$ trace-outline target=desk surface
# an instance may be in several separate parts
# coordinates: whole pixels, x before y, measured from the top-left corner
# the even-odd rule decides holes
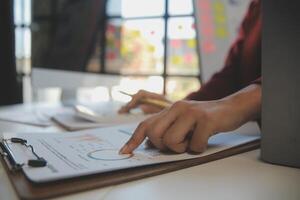
[[[174,200],[179,199],[193,199],[201,197],[201,199],[246,199],[263,199],[282,200],[280,199],[296,200],[300,200],[300,169],[292,168],[264,163],[259,160],[259,149],[220,160],[166,174],[161,175],[127,183],[80,193],[61,197],[55,199],[64,200],[74,199],[82,200],[80,199],[98,200],[103,199],[107,200],[128,199],[170,199]],[[0,132],[14,132],[41,131],[45,132],[54,131],[64,132],[61,128],[57,127],[42,128],[38,127],[8,122],[0,121]],[[1,164],[0,165],[0,200],[14,200],[18,199]],[[24,109],[31,105],[9,107],[8,109]],[[249,127],[244,127],[244,132],[249,132]]]

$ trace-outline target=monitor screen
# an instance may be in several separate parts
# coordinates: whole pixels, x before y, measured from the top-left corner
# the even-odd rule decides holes
[[[45,68],[87,72],[92,70],[88,69],[89,61],[93,55],[96,47],[100,47],[102,43],[100,38],[103,33],[105,13],[105,0],[91,0],[87,1],[83,0],[74,1],[68,0],[50,0],[42,1],[34,0],[32,6],[32,66],[36,67]],[[98,55],[100,60],[100,55]]]
[[[198,89],[202,83],[209,79],[213,73],[221,69],[228,50],[238,31],[238,27],[248,7],[250,0],[123,0],[30,0],[26,0],[22,5],[31,9],[27,21],[25,13],[25,23],[21,26],[17,26],[17,32],[24,35],[23,39],[17,45],[21,50],[24,44],[30,42],[32,48],[26,49],[29,45],[25,45],[25,55],[17,50],[18,56],[26,62],[21,66],[31,66],[35,69],[65,70],[75,72],[91,72],[98,75],[109,75],[118,76],[121,88],[126,86],[125,90],[133,93],[140,89],[149,90],[153,92],[164,93],[171,99],[176,100],[183,98],[189,93]],[[43,79],[51,81],[55,79]]]
[[[167,1],[163,0],[148,1],[126,0],[92,0],[88,1],[80,0],[76,1],[68,0],[46,0],[42,2],[37,0],[32,0],[32,66],[36,67],[88,72],[135,75],[177,75],[198,76],[203,68],[221,68],[229,47],[236,35],[241,21],[250,1],[234,0],[190,0],[186,1],[174,0]]]

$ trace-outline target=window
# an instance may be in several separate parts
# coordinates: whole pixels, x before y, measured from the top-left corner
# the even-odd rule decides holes
[[[188,93],[199,88],[199,76],[200,72],[199,63],[199,58],[197,50],[197,44],[194,13],[192,0],[108,0],[107,7],[107,23],[106,32],[105,63],[103,71],[106,73],[118,73],[128,76],[128,81],[140,80],[145,79],[151,82],[150,80],[156,80],[155,88],[145,88],[151,90],[162,91],[174,100],[182,98]],[[133,84],[137,91],[139,84]]]
[[[31,32],[30,28],[31,20],[31,0],[15,0],[14,3],[14,12],[15,34],[15,38],[16,38],[15,42],[16,48],[15,47],[16,52],[15,53],[17,60],[16,59],[17,65],[17,71],[21,73],[26,72],[30,70],[31,61],[30,56],[31,58]]]

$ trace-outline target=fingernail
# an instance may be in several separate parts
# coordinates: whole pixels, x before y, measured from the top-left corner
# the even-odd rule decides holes
[[[126,153],[128,150],[128,146],[126,143],[121,149],[119,152],[121,154],[126,154]]]

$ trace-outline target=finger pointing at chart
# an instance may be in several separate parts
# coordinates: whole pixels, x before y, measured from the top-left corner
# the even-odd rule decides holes
[[[164,109],[163,111],[147,119],[141,123],[139,125],[132,136],[129,140],[123,147],[120,151],[120,153],[132,153],[147,137],[155,147],[161,150],[169,150],[173,151],[177,153],[181,153],[187,151],[189,147],[189,144],[192,144],[192,150],[198,152],[202,152],[206,148],[206,144],[208,139],[212,132],[205,128],[206,126],[202,125],[203,129],[195,129],[196,125],[203,122],[201,116],[196,115],[191,112],[195,104],[182,101],[176,103],[169,108]],[[194,142],[190,142],[188,138],[200,138],[199,141]],[[188,137],[191,132],[195,137]],[[194,129],[198,131],[194,133]],[[199,148],[197,145],[199,142]],[[201,135],[197,137],[196,135]],[[196,145],[196,149],[194,146]]]
[[[132,151],[138,147],[145,139],[145,138],[150,136],[146,134],[149,132],[149,125],[151,124],[158,119],[158,118],[162,116],[157,114],[151,117],[150,117],[138,125],[132,136],[126,144],[121,148],[120,153],[126,154],[128,153],[132,153]],[[155,147],[159,147],[159,145],[157,141],[156,143],[154,137],[152,143],[155,144],[156,144]]]
[[[201,102],[191,101],[181,101],[174,103],[171,107],[167,108],[142,122],[135,131],[133,135],[120,151],[120,153],[132,153],[147,137],[153,146],[161,150],[170,150],[177,153],[181,153],[187,151],[191,151],[197,153],[201,153],[206,149],[208,140],[211,136],[219,132],[225,132],[238,128],[243,116],[239,114],[239,109],[235,110],[228,106],[231,102],[227,99],[216,101],[205,101]],[[236,111],[236,115],[231,114]]]

